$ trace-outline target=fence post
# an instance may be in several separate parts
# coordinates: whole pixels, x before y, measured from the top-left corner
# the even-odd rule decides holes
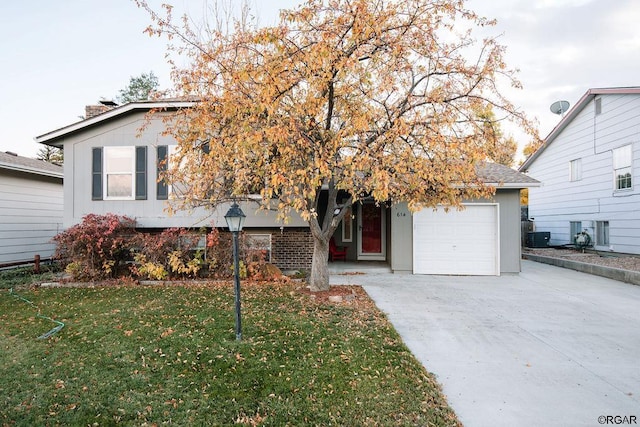
[[[34,272],[37,274],[41,273],[40,272],[40,262],[41,258],[39,254],[36,254],[34,258]]]

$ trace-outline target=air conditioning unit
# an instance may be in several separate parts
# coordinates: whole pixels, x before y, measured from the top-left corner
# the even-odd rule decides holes
[[[549,246],[550,232],[528,232],[527,237],[526,246],[530,248],[545,248]]]

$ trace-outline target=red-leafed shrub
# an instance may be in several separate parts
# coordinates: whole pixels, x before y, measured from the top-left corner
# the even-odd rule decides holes
[[[227,278],[233,275],[233,262],[232,235],[213,228],[207,233],[204,229],[197,231],[181,228],[170,228],[158,233],[144,233],[135,231],[135,220],[127,217],[113,214],[100,215],[90,214],[84,217],[82,222],[57,235],[54,240],[57,245],[55,256],[59,259],[67,271],[75,280],[101,280],[129,274],[136,278],[158,280],[203,277]],[[248,236],[241,232],[239,238],[240,274],[242,278],[250,277],[258,279],[266,279],[274,277],[273,273],[265,268],[266,264],[264,250],[250,248]],[[206,244],[198,248],[198,243],[204,235]]]
[[[57,235],[53,239],[57,246],[55,256],[66,267],[66,271],[72,275],[74,279],[91,280],[99,280],[117,276],[124,271],[125,262],[129,258],[131,241],[135,225],[135,220],[129,217],[112,214],[101,215],[87,214],[80,223]]]

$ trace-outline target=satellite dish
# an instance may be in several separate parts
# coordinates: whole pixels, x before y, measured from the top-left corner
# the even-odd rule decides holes
[[[568,101],[560,100],[562,101],[557,101],[551,104],[550,109],[552,113],[557,114],[564,116],[564,112],[568,111],[570,105]]]

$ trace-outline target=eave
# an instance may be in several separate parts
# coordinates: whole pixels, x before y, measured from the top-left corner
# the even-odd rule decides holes
[[[147,101],[143,102],[135,102],[126,104],[85,120],[80,121],[33,138],[36,142],[53,146],[59,146],[62,139],[72,134],[83,131],[119,117],[136,112],[145,111],[150,111],[155,109],[162,110],[175,110],[192,107],[196,102],[190,101],[162,101],[152,102]]]
[[[0,161],[0,169],[22,172],[43,176],[58,178],[63,179],[64,175],[63,171],[57,172],[44,170],[21,165],[12,164]]]
[[[518,169],[521,172],[526,172],[529,167],[562,132],[591,101],[596,97],[602,95],[615,95],[640,94],[640,87],[622,87],[618,88],[595,88],[589,89],[567,113],[548,135],[545,139],[543,144],[530,156],[526,160]]]

